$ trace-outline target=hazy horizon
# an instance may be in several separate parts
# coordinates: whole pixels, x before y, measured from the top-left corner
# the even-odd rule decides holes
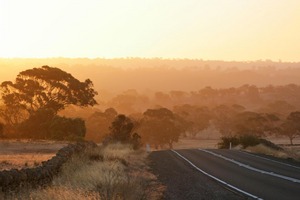
[[[264,87],[270,85],[277,85],[300,84],[299,75],[300,77],[300,63],[280,62],[273,62],[269,60],[264,61],[242,62],[192,60],[188,59],[170,60],[157,58],[153,59],[130,58],[124,59],[85,59],[54,58],[50,59],[0,59],[0,81],[14,81],[18,73],[25,70],[46,65],[59,68],[71,74],[75,77],[82,81],[88,78],[92,80],[97,91],[107,91],[111,93],[121,93],[127,90],[134,89],[140,92],[181,90],[182,91],[196,91],[208,86],[216,89],[221,88],[239,87],[246,84],[255,85],[258,87]]]

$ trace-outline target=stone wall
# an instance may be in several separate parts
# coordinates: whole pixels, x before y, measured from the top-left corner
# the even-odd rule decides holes
[[[57,175],[60,171],[63,164],[74,154],[82,151],[88,148],[93,148],[97,146],[94,142],[79,142],[75,144],[70,144],[63,148],[58,151],[54,157],[47,161],[42,162],[42,165],[34,168],[15,169],[9,170],[0,171],[0,192],[6,192],[21,188],[27,186],[35,187],[38,186],[43,186],[50,183],[53,179],[53,177]]]

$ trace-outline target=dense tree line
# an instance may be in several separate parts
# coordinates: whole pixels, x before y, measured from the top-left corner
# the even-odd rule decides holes
[[[131,141],[134,133],[141,137],[140,140],[143,144],[149,144],[156,148],[172,148],[174,143],[178,142],[180,137],[195,137],[200,134],[204,130],[212,126],[218,130],[223,138],[233,138],[233,140],[242,140],[244,144],[254,143],[268,136],[283,136],[289,138],[291,144],[293,144],[293,139],[300,136],[300,112],[292,112],[285,118],[281,118],[274,114],[268,113],[263,113],[248,111],[242,106],[235,104],[231,106],[221,105],[210,109],[206,107],[200,107],[189,105],[176,106],[173,111],[166,108],[147,109],[144,113],[127,116],[117,114],[115,110],[110,108],[109,110],[113,110],[114,115],[108,115],[106,110],[104,113],[96,113],[92,115],[94,123],[99,122],[98,127],[94,133],[96,136],[102,135],[101,138],[107,138],[107,136],[121,142],[127,141]],[[89,125],[91,122],[87,122]]]

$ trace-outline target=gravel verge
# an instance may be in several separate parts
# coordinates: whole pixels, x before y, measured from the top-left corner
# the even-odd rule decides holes
[[[196,170],[186,162],[181,159],[172,152],[170,151],[158,151],[150,153],[149,158],[150,162],[149,165],[153,173],[157,176],[159,181],[167,187],[164,193],[164,199],[169,200],[207,200],[234,200],[247,199],[241,195],[229,190],[210,178]]]

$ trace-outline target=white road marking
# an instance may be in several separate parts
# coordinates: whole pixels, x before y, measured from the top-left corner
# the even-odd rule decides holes
[[[243,194],[247,196],[255,199],[262,200],[262,198],[260,198],[243,190],[236,187],[227,183],[224,181],[212,175],[207,173],[207,172],[204,171],[199,168],[194,164],[186,158],[176,151],[174,150],[170,150],[186,161],[192,166],[199,171],[204,174],[215,180],[220,183],[221,183],[230,188]]]
[[[298,179],[286,176],[274,173],[275,172],[270,172],[258,169],[242,163],[226,157],[222,155],[218,154],[215,153],[207,150],[201,149],[199,149],[199,150],[210,154],[223,159],[236,164],[240,166],[241,167],[247,168],[247,169],[261,173],[280,178],[290,181],[294,182],[295,183],[300,183],[300,180]]]
[[[262,156],[254,155],[250,153],[243,151],[238,151],[244,153],[248,155],[252,155],[250,156],[256,157],[267,160],[273,162],[284,165],[298,169],[300,169],[300,167],[298,167],[293,165],[278,161],[263,157]]]

